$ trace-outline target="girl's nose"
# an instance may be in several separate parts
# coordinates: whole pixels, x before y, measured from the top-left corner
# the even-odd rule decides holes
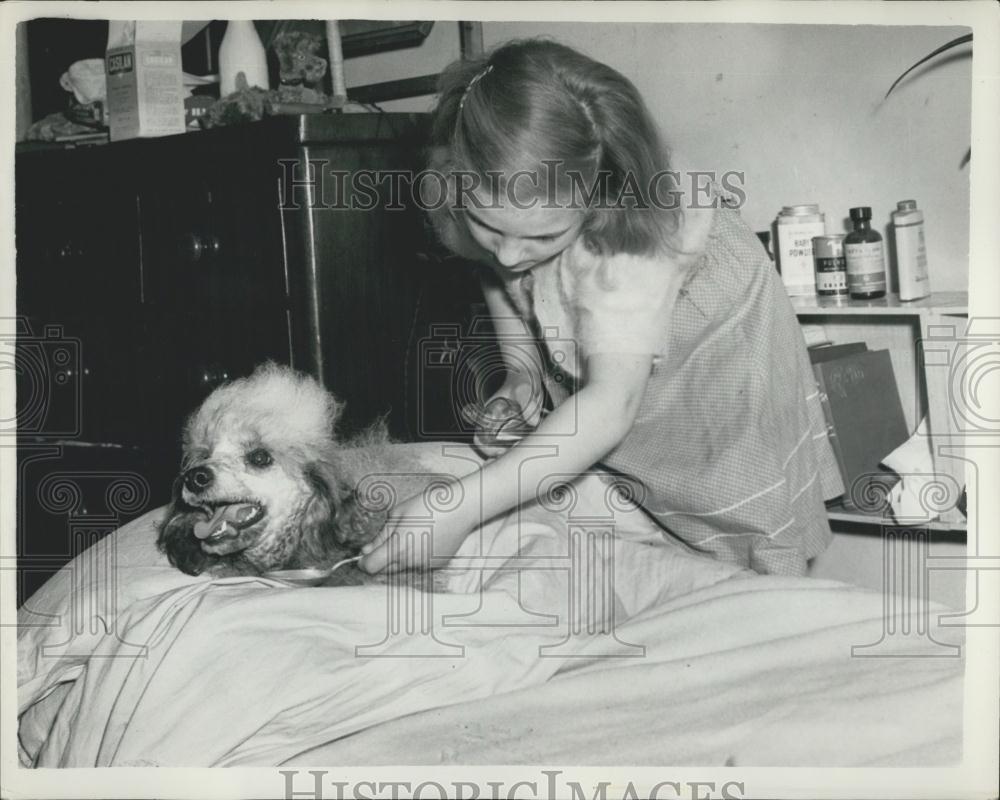
[[[516,239],[510,238],[498,238],[497,242],[494,249],[495,256],[498,262],[505,267],[511,267],[520,263],[524,260],[523,255],[523,249],[520,243]]]

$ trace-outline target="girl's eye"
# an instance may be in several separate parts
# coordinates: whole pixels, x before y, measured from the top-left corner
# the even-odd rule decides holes
[[[274,462],[273,456],[265,449],[259,448],[250,452],[246,457],[246,461],[251,465],[258,468],[265,468],[271,466]]]

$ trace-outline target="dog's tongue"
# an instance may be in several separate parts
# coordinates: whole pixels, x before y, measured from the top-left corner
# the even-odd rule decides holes
[[[197,538],[206,539],[215,535],[229,533],[234,536],[240,529],[256,522],[261,517],[261,508],[255,503],[244,503],[221,506],[215,509],[209,517],[196,523],[193,530]]]

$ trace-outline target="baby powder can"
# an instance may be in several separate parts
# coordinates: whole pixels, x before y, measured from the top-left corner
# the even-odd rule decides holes
[[[846,261],[844,254],[844,234],[818,236],[813,238],[813,247],[816,281],[816,290],[818,295],[824,297],[837,297],[848,298],[848,291]]]
[[[816,294],[816,281],[814,269],[813,242],[814,237],[825,235],[825,220],[817,204],[805,204],[784,207],[776,219],[778,264],[786,291],[791,296],[810,296]]]
[[[896,250],[899,297],[900,301],[909,301],[927,297],[930,293],[924,229],[924,218],[915,201],[907,200],[897,203],[897,210],[892,213],[892,218]]]

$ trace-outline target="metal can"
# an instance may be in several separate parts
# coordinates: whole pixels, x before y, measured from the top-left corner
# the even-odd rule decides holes
[[[815,269],[816,292],[819,296],[830,297],[848,297],[849,293],[848,289],[846,259],[844,255],[844,234],[817,236],[813,238],[813,254]]]
[[[776,231],[778,264],[787,293],[791,296],[813,296],[816,292],[816,287],[813,258],[813,237],[825,235],[825,219],[817,204],[805,204],[784,207],[776,219]]]

